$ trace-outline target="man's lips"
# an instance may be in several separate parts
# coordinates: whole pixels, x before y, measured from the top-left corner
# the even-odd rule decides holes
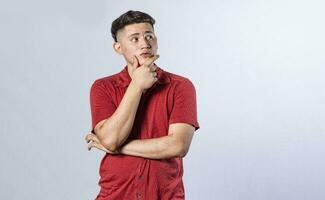
[[[140,56],[143,57],[147,58],[152,56],[152,53],[141,53]]]

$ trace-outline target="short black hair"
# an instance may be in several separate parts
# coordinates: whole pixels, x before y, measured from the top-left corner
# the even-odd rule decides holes
[[[153,28],[156,20],[148,14],[143,12],[137,11],[129,10],[113,21],[111,27],[111,33],[113,38],[116,43],[117,41],[117,32],[121,29],[122,29],[126,26],[131,24],[142,23],[150,23]]]

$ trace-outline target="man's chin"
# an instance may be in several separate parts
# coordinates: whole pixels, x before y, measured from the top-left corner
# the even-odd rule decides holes
[[[138,58],[140,66],[141,65],[143,65],[147,59],[154,56],[153,54],[146,54],[144,55],[140,55]]]
[[[140,58],[139,63],[140,66],[144,64],[146,60],[147,59],[141,59]]]

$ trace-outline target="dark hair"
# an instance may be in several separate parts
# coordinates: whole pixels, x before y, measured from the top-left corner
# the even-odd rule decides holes
[[[152,27],[154,27],[155,21],[150,15],[139,11],[135,11],[129,10],[129,11],[123,14],[112,22],[111,29],[111,33],[113,38],[116,43],[117,41],[117,32],[121,29],[122,29],[126,26],[131,24],[142,23],[147,23],[151,24]]]

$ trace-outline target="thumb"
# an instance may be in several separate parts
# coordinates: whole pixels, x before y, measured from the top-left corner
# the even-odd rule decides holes
[[[136,56],[133,56],[132,62],[133,61],[132,65],[134,68],[135,69],[139,66],[139,62]]]

